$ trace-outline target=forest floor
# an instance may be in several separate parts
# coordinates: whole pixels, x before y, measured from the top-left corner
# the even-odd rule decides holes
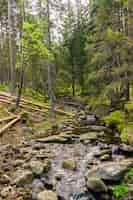
[[[133,199],[133,146],[122,142],[119,132],[106,126],[101,119],[97,118],[94,114],[89,112],[81,103],[75,101],[68,104],[60,104],[56,105],[56,117],[52,119],[48,112],[48,105],[28,98],[26,97],[22,99],[20,109],[14,113],[14,105],[15,97],[11,96],[7,93],[0,93],[0,200],[58,200],[86,200],[90,199],[95,200],[114,199],[129,200]]]

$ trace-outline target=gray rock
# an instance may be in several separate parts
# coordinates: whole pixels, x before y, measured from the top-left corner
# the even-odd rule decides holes
[[[118,181],[122,179],[128,169],[133,166],[133,159],[127,159],[120,161],[110,162],[105,164],[101,164],[101,165],[94,168],[90,170],[89,171],[87,177],[93,177],[93,176],[101,178],[103,180],[114,181]]]
[[[41,192],[44,191],[44,189],[45,189],[43,184],[39,179],[35,179],[32,184],[32,199],[37,199],[38,192],[39,193]]]
[[[92,191],[97,193],[102,192],[107,192],[107,188],[103,181],[99,178],[97,177],[91,177],[89,178],[88,176],[87,184],[87,188],[92,190]]]
[[[22,185],[22,186],[26,184],[31,184],[33,179],[33,173],[29,170],[19,170],[15,172],[13,176],[13,183],[17,185]]]
[[[47,190],[45,191],[40,192],[37,196],[37,200],[58,200],[58,198],[56,194],[57,193],[52,192],[54,191]]]

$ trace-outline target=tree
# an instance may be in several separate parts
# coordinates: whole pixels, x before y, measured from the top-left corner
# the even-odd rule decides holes
[[[15,48],[16,44],[15,43],[15,30],[14,32],[15,26],[14,28],[15,20],[14,22],[15,18],[14,14],[15,6],[15,1],[13,0],[8,0],[8,18],[9,34],[9,53],[10,67],[10,71],[11,87],[11,92],[14,92],[15,90],[15,61],[16,63],[15,58],[15,53],[16,55]]]

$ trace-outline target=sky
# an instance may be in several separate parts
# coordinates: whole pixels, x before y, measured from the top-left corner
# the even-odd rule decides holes
[[[55,26],[52,31],[55,38],[59,39],[60,35],[60,30],[63,17],[62,16],[62,20],[59,16],[61,14],[57,11],[53,10],[51,10],[51,21],[54,21],[55,22]],[[38,0],[29,0],[31,6],[30,11],[31,9],[32,14],[36,15],[37,13],[37,4]],[[70,0],[73,5],[73,8],[76,7],[76,1],[78,0]],[[90,0],[80,0],[83,5],[86,4],[88,4],[86,3]],[[68,3],[66,2],[69,0],[60,0],[64,5]]]

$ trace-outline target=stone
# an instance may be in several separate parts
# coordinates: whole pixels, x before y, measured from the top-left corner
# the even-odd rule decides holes
[[[11,182],[11,178],[7,175],[6,174],[2,174],[1,176],[0,174],[0,184],[7,184]]]
[[[68,140],[69,139],[59,136],[54,135],[56,136],[51,136],[44,138],[38,139],[35,141],[42,143],[66,143]]]
[[[104,154],[106,155],[102,155],[100,158],[101,161],[107,161],[111,159],[111,158],[109,154]]]
[[[88,132],[88,133],[81,135],[80,136],[80,141],[89,140],[96,140],[98,136],[97,132]]]
[[[37,199],[38,192],[39,193],[41,192],[44,191],[45,187],[44,189],[44,184],[40,181],[42,180],[36,179],[35,179],[32,184],[32,199]]]
[[[91,177],[89,178],[88,176],[87,184],[87,188],[94,192],[98,193],[101,192],[107,192],[107,188],[103,181],[99,178],[97,177]]]
[[[37,175],[41,175],[42,174],[44,170],[44,166],[42,162],[38,161],[31,161],[29,165],[33,173],[33,174]]]
[[[133,155],[133,146],[124,144],[121,144],[123,145],[119,145],[121,146],[119,147],[123,154],[124,153],[128,155],[129,153],[129,155]]]
[[[93,177],[93,176],[101,178],[102,180],[109,181],[120,181],[124,176],[126,172],[129,168],[133,166],[133,159],[124,159],[124,160],[112,162],[109,162],[105,164],[101,164],[100,166],[95,167],[92,169],[88,171],[88,173],[87,177]]]
[[[40,192],[37,196],[37,200],[58,200],[58,198],[56,194],[57,193],[52,192],[54,191],[47,190],[45,191]]]
[[[76,162],[73,160],[64,160],[62,163],[62,167],[65,169],[72,170],[76,170]]]
[[[33,173],[29,170],[19,170],[15,172],[13,176],[13,183],[17,185],[22,186],[26,184],[31,184],[33,179]]]
[[[2,189],[0,193],[3,198],[6,198],[9,194],[10,192],[11,194],[12,188],[13,187],[8,186],[10,187],[6,187]]]

